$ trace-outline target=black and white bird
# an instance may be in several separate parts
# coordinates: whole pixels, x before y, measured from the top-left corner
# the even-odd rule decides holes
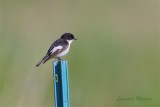
[[[57,58],[55,59],[61,60],[61,57],[66,55],[69,51],[71,43],[75,40],[77,40],[74,36],[73,34],[69,33],[64,33],[61,37],[54,42],[53,43],[50,47],[48,51],[41,61],[37,63],[36,67],[40,66],[40,64],[44,63],[52,58]]]

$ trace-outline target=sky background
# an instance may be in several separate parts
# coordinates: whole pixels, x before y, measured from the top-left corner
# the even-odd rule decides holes
[[[69,54],[61,59],[68,60],[70,97],[70,106],[73,107],[159,107],[160,105],[160,53],[160,0],[0,0],[0,107],[54,107],[54,98],[53,75],[52,62],[56,60],[51,60],[38,68],[34,67],[37,63],[46,53],[51,44],[64,33],[67,32],[73,33],[78,40],[72,43]],[[134,98],[137,96],[147,98],[151,98],[151,101],[117,101],[118,97],[127,98]]]

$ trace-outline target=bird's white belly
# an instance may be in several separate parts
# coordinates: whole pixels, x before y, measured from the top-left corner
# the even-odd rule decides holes
[[[61,57],[66,55],[68,53],[70,45],[67,49],[62,52],[58,54],[57,53],[57,57]]]

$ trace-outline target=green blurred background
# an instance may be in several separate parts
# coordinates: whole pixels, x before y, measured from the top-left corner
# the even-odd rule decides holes
[[[59,38],[64,32],[72,32],[78,40],[72,44],[69,54],[62,58],[68,60],[69,69],[70,95],[70,99],[71,107],[160,107],[160,34],[160,4],[159,0],[0,0],[0,107],[54,107],[54,100],[53,77],[52,64],[53,60],[48,61],[47,63],[36,69],[35,65],[46,53],[49,47],[55,39]],[[115,100],[120,96],[126,98],[137,96],[151,98],[151,101],[119,101]]]

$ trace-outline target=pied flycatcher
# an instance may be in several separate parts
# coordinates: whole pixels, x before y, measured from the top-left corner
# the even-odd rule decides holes
[[[40,66],[41,63],[45,64],[44,63],[52,58],[57,58],[55,59],[61,60],[61,57],[65,55],[69,52],[70,46],[73,40],[77,40],[74,36],[73,34],[69,33],[64,33],[61,37],[54,42],[53,43],[50,47],[48,51],[41,61],[37,63],[36,67]]]

